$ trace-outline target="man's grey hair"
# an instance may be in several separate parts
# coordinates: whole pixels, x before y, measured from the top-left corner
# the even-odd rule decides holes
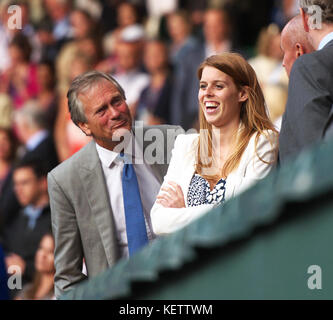
[[[333,1],[331,0],[299,0],[299,4],[300,8],[304,9],[304,10],[307,14],[309,10],[312,6],[318,6],[321,8],[322,12],[322,22],[325,23],[332,24],[333,22]]]
[[[67,94],[69,110],[70,112],[72,120],[78,127],[79,123],[86,123],[87,121],[85,114],[84,107],[80,99],[79,100],[79,95],[90,89],[95,86],[102,81],[106,80],[112,83],[117,89],[120,93],[124,100],[126,99],[125,94],[123,89],[117,81],[110,75],[106,73],[97,71],[89,71],[75,78],[72,83]]]
[[[48,129],[48,125],[46,112],[43,109],[37,100],[28,100],[23,106],[23,107],[18,110],[14,113],[15,120],[20,121],[24,121],[30,128],[39,129]]]

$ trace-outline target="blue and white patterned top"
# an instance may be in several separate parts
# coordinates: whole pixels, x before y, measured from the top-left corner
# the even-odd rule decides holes
[[[210,186],[208,181],[198,174],[195,174],[192,178],[191,182],[189,187],[187,200],[188,206],[197,206],[205,204],[214,204],[223,203],[225,199],[225,188],[226,180],[220,179],[212,190],[210,190]]]

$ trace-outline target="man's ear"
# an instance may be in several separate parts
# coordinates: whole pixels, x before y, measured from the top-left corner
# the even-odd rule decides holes
[[[91,136],[91,131],[88,124],[87,123],[79,122],[78,125],[79,127],[83,132],[86,136]]]
[[[310,30],[308,23],[309,16],[308,18],[308,16],[305,12],[303,8],[300,8],[300,13],[303,23],[304,30],[307,32],[311,31]]]
[[[304,48],[303,47],[300,43],[296,43],[295,47],[296,49],[296,59],[303,55],[304,54],[305,54]]]
[[[247,94],[249,87],[247,86],[243,86],[239,92],[239,102],[245,102],[248,98],[248,92]]]

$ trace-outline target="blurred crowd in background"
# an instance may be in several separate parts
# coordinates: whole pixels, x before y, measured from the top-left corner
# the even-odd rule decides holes
[[[273,122],[278,123],[284,111],[287,98],[288,78],[282,65],[283,53],[280,47],[281,30],[292,17],[298,14],[297,0],[146,0],[45,0],[13,1],[1,0],[0,7],[0,240],[6,255],[6,265],[20,265],[24,276],[24,283],[29,284],[24,293],[29,298],[50,298],[54,269],[50,261],[54,244],[43,237],[51,228],[46,178],[47,172],[82,148],[91,138],[86,136],[71,121],[67,103],[67,91],[72,80],[77,76],[91,69],[107,72],[114,76],[124,89],[133,119],[143,121],[146,125],[167,124],[181,125],[184,129],[197,128],[198,103],[197,98],[198,85],[197,68],[202,61],[210,55],[227,51],[239,52],[247,58],[257,73],[264,92],[268,109]],[[22,14],[22,29],[11,29],[8,22],[14,14],[8,9],[12,5],[18,5]],[[42,258],[41,249],[46,252]],[[19,297],[24,298],[22,291]]]

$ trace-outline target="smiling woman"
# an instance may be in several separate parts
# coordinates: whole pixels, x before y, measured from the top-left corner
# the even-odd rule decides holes
[[[177,230],[199,217],[214,207],[233,197],[267,175],[276,161],[278,135],[267,113],[263,94],[254,71],[242,56],[234,53],[225,53],[207,58],[200,66],[198,70],[200,85],[198,94],[200,130],[199,134],[178,135],[167,174],[156,201],[151,211],[153,229],[156,234],[166,234]]]

